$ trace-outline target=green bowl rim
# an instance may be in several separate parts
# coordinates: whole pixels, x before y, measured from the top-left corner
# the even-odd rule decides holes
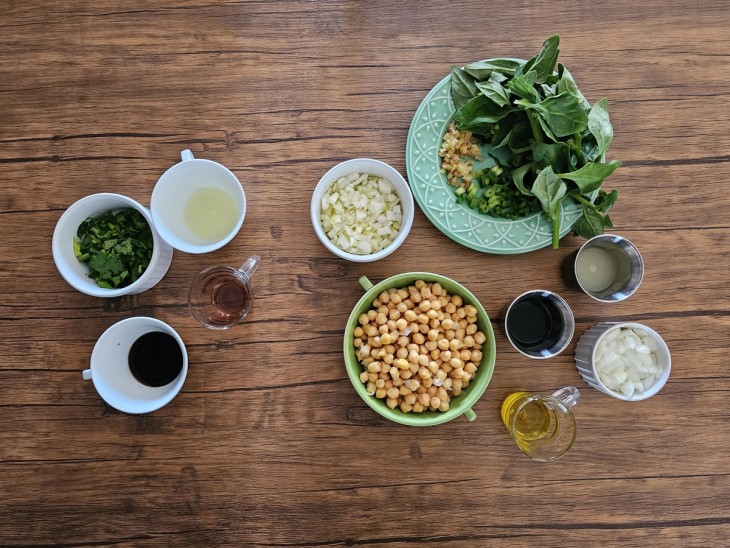
[[[478,298],[462,284],[445,276],[429,272],[407,272],[387,277],[368,289],[353,307],[346,324],[343,339],[343,355],[348,376],[357,393],[371,409],[385,418],[397,423],[410,426],[430,426],[445,423],[469,412],[485,391],[492,377],[496,360],[496,349],[494,331],[488,315]],[[426,412],[422,414],[406,414],[396,408],[392,410],[385,405],[384,401],[369,395],[359,378],[359,372],[355,374],[355,367],[361,368],[359,360],[355,359],[356,366],[348,364],[348,354],[352,347],[352,338],[357,317],[356,312],[364,303],[370,302],[381,292],[403,282],[396,281],[407,277],[411,277],[429,282],[452,284],[460,288],[458,293],[466,302],[476,307],[478,319],[483,319],[487,329],[483,331],[487,338],[488,352],[483,352],[483,356],[474,382],[458,397],[457,407],[451,407],[447,412]]]

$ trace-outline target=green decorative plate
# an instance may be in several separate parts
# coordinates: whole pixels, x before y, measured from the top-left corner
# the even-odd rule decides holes
[[[410,127],[406,148],[406,166],[409,183],[417,203],[428,219],[443,233],[460,244],[479,251],[496,254],[518,254],[536,250],[552,244],[552,223],[546,220],[540,211],[515,221],[491,217],[472,210],[465,204],[457,204],[453,190],[440,170],[440,159],[438,153],[444,135],[455,111],[450,94],[450,76],[446,76],[426,96],[417,110]],[[566,235],[581,214],[581,206],[572,200],[567,198],[562,205],[560,236]],[[486,161],[479,166],[494,165]]]

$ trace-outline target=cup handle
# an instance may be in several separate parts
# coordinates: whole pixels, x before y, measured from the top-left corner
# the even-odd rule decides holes
[[[243,274],[246,279],[250,279],[260,263],[261,258],[257,254],[247,259],[243,264],[238,270]]]
[[[367,291],[373,287],[373,285],[370,281],[366,276],[361,276],[358,281],[365,291]]]
[[[91,380],[92,376],[92,372],[91,369],[87,369],[83,371],[82,372],[82,376],[84,380]]]
[[[470,408],[468,408],[468,409],[464,411],[463,416],[470,422],[475,420],[476,418],[476,413]]]
[[[194,159],[193,153],[188,149],[184,149],[186,150],[181,151],[181,158],[182,162],[192,160]]]
[[[567,408],[570,408],[577,404],[580,398],[580,391],[575,387],[569,386],[558,390],[551,395],[556,398],[566,405]]]

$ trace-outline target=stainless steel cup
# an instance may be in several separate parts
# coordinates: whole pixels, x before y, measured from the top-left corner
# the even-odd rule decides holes
[[[643,260],[639,251],[629,240],[618,235],[605,234],[594,237],[585,242],[576,255],[574,266],[576,280],[583,291],[593,299],[603,302],[616,302],[624,300],[633,294],[638,288],[643,278],[644,270]],[[595,250],[601,250],[612,263],[613,274],[611,281],[604,288],[591,287],[584,270],[582,273],[583,281],[578,266],[582,259],[585,259],[588,253],[595,253]],[[601,268],[601,265],[589,265],[595,269]]]
[[[509,306],[505,315],[505,332],[508,339],[514,348],[524,355],[536,359],[546,359],[560,354],[570,343],[574,334],[575,322],[573,313],[566,301],[555,293],[547,290],[538,289],[525,292],[517,297]]]

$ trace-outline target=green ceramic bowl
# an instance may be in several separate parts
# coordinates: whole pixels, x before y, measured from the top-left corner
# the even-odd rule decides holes
[[[429,426],[447,422],[461,415],[472,421],[477,417],[472,408],[485,391],[493,373],[496,355],[494,332],[487,314],[483,307],[476,297],[462,285],[445,276],[424,272],[412,272],[392,276],[374,285],[364,276],[358,279],[366,292],[353,309],[346,326],[343,344],[344,359],[349,378],[356,391],[365,402],[380,415],[397,423],[412,426]],[[478,329],[486,335],[487,339],[482,350],[483,357],[475,376],[466,389],[457,397],[451,399],[449,411],[444,412],[403,413],[399,408],[390,409],[384,400],[369,395],[364,384],[360,381],[359,376],[363,369],[355,353],[353,342],[355,329],[358,325],[358,317],[372,308],[372,301],[384,290],[406,287],[419,279],[432,283],[437,282],[451,294],[461,296],[465,304],[471,304],[478,309],[477,320]]]

